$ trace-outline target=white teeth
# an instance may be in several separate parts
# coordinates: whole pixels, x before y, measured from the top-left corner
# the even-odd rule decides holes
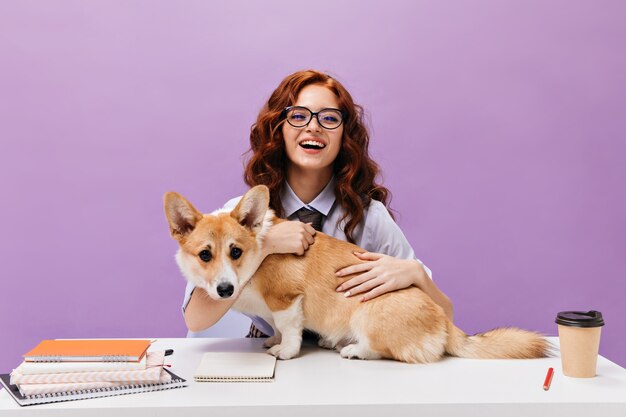
[[[320,148],[324,148],[326,146],[322,143],[317,141],[311,140],[307,140],[300,143],[301,147],[303,145],[315,146]]]

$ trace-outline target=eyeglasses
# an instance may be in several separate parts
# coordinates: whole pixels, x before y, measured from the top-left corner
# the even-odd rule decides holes
[[[300,106],[291,106],[285,108],[282,113],[282,117],[286,117],[287,122],[292,126],[298,128],[304,127],[308,125],[314,116],[317,118],[317,121],[320,126],[326,129],[331,130],[338,128],[342,124],[344,117],[344,112],[338,109],[328,108],[323,109],[317,112],[313,112],[308,108]]]

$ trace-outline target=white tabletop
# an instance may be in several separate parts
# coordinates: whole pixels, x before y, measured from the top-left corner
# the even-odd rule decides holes
[[[175,349],[174,355],[166,358],[173,372],[187,380],[189,387],[164,391],[24,407],[20,408],[4,390],[0,391],[0,415],[117,416],[279,416],[385,416],[498,416],[557,415],[580,416],[626,416],[626,370],[602,357],[598,359],[597,377],[588,379],[579,379],[562,376],[560,357],[529,360],[476,360],[449,358],[429,365],[412,365],[386,360],[363,361],[342,359],[338,353],[307,344],[297,359],[277,362],[275,382],[268,383],[197,383],[192,378],[204,351],[263,351],[261,339],[159,339],[152,349]],[[550,391],[543,391],[543,383],[548,367],[553,367],[555,372]]]

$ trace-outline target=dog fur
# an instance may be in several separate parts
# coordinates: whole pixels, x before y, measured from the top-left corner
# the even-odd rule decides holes
[[[388,293],[363,303],[356,297],[347,298],[335,291],[336,286],[352,277],[337,278],[334,271],[359,262],[352,253],[363,250],[354,245],[317,232],[314,244],[301,256],[286,254],[273,254],[263,259],[261,247],[265,235],[273,224],[280,221],[269,207],[269,192],[266,186],[256,186],[248,191],[233,210],[202,214],[181,195],[171,192],[165,195],[164,204],[171,235],[181,245],[175,258],[185,278],[197,287],[205,289],[210,297],[216,300],[236,297],[233,309],[249,314],[260,316],[273,327],[276,334],[265,342],[270,354],[282,359],[290,359],[299,355],[303,328],[320,334],[320,346],[337,349],[344,358],[376,359],[387,358],[410,363],[426,363],[439,360],[446,354],[467,358],[535,358],[547,356],[550,346],[540,334],[515,328],[500,328],[469,337],[448,319],[442,308],[418,288],[412,287]],[[203,252],[204,260],[198,255]]]

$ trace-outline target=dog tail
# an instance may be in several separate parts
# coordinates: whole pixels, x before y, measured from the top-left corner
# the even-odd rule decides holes
[[[550,344],[541,334],[512,327],[499,328],[471,336],[466,334],[452,323],[448,321],[448,338],[446,348],[446,352],[451,355],[464,358],[483,359],[521,359],[540,358],[550,356],[553,348]]]

